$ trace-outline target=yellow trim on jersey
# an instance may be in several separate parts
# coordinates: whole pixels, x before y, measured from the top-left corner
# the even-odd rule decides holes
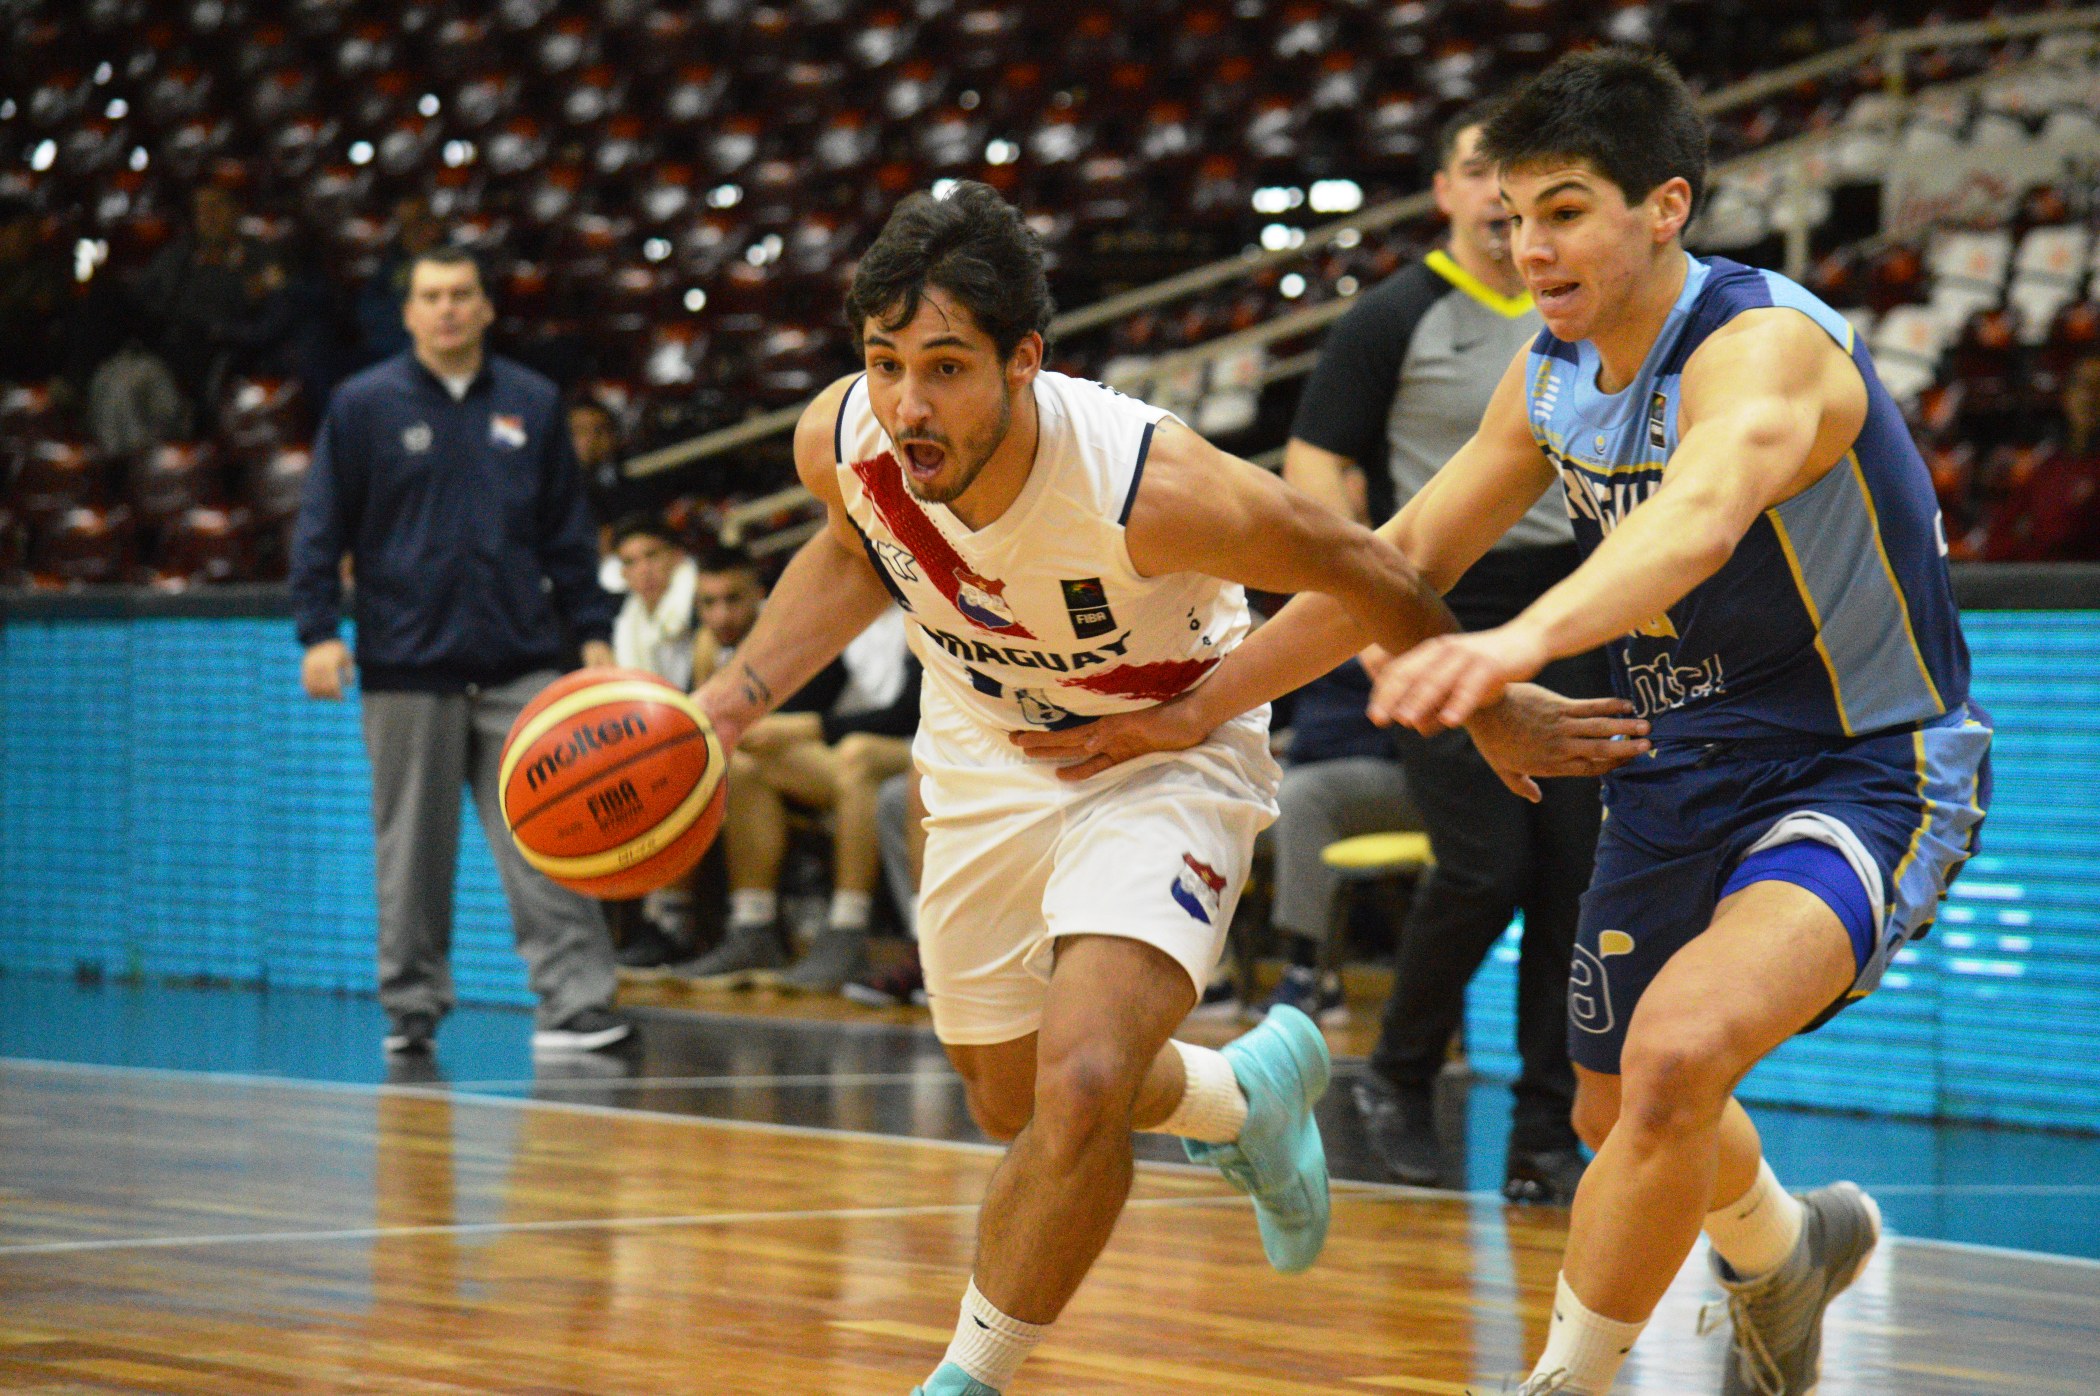
[[[1801,600],[1815,630],[1814,646],[1826,669],[1832,685],[1834,703],[1845,735],[1849,737],[1856,735],[1845,706],[1837,670],[1823,637],[1820,614],[1808,585],[1796,550],[1776,507],[1766,511],[1794,580]]]
[[[1427,266],[1452,285],[1488,309],[1506,319],[1518,318],[1532,310],[1533,302],[1528,290],[1515,296],[1505,296],[1495,291],[1462,267],[1442,249],[1431,250],[1424,259]]]
[[[1905,594],[1897,578],[1883,542],[1876,508],[1855,451],[1848,451],[1845,458],[1853,473],[1865,505],[1878,557],[1897,602],[1906,638],[1918,668],[1940,714],[1944,715],[1949,710],[1931,675],[1914,632]]]

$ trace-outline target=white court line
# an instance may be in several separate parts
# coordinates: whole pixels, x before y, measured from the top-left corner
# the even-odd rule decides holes
[[[646,1077],[602,1077],[489,1079],[445,1083],[454,1091],[488,1091],[556,1089],[604,1090],[638,1087],[665,1088],[694,1088],[944,1083],[959,1087],[963,1079],[950,1068],[913,1072],[824,1073]]]
[[[136,1250],[161,1250],[270,1244],[311,1244],[433,1237],[461,1237],[668,1228],[690,1228],[825,1220],[858,1221],[975,1214],[980,1203],[956,1203],[863,1208],[745,1211],[674,1216],[567,1219],[536,1222],[436,1224],[415,1226],[118,1238],[0,1245],[0,1257]],[[1124,1209],[1247,1207],[1248,1199],[1235,1194],[1190,1198],[1130,1199]]]
[[[67,1074],[136,1075],[237,1085],[300,1089],[367,1096],[386,1095],[512,1109],[539,1109],[618,1119],[642,1119],[688,1127],[715,1128],[807,1139],[833,1139],[1003,1156],[1004,1145],[757,1121],[736,1120],[591,1103],[500,1095],[464,1094],[438,1088],[330,1081],[266,1074],[218,1072],[0,1057],[0,1068],[39,1070]],[[1359,1200],[1465,1201],[1476,1204],[1503,1205],[1499,1190],[1454,1191],[1354,1180],[1335,1180],[1335,1191]],[[2073,1268],[2100,1270],[2100,1259],[1959,1241],[1888,1234],[1885,1244],[1980,1254]],[[1208,1166],[1141,1159],[1135,1161],[1137,1169],[1189,1176],[1216,1176]]]

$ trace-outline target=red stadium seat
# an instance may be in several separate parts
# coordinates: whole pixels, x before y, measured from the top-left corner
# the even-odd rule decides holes
[[[139,521],[149,526],[159,526],[187,510],[216,502],[221,494],[220,468],[216,449],[209,442],[169,442],[142,452],[131,467],[129,497]]]
[[[61,438],[40,438],[24,443],[10,492],[10,503],[33,527],[76,507],[100,504],[106,499],[106,468],[96,452],[84,442]]]
[[[712,63],[695,63],[681,68],[675,80],[664,93],[661,106],[664,117],[675,126],[690,126],[713,120],[728,89],[728,75]]]
[[[260,517],[270,522],[289,520],[297,514],[306,477],[311,465],[312,451],[306,444],[286,444],[253,457],[247,471],[246,498]]]
[[[879,69],[899,60],[908,52],[915,38],[915,33],[903,14],[893,8],[870,13],[847,40],[847,51],[850,57],[864,68]]]
[[[199,507],[188,509],[170,521],[164,530],[148,578],[150,584],[164,589],[247,581],[254,577],[255,555],[252,522],[245,510]]]
[[[847,108],[832,115],[814,139],[811,152],[819,167],[834,174],[863,168],[874,159],[879,149],[881,131],[860,108]]]
[[[20,586],[28,579],[25,568],[26,544],[25,531],[20,520],[5,505],[0,505],[0,587]]]
[[[120,584],[130,581],[136,549],[128,510],[84,505],[67,509],[32,527],[29,567],[38,586],[58,588]]]

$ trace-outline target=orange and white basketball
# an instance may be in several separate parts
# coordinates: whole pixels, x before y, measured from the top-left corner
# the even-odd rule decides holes
[[[525,861],[558,883],[596,899],[627,899],[664,887],[692,869],[720,829],[726,797],[726,757],[709,720],[688,695],[654,674],[599,666],[578,671],[552,683],[522,711],[506,739],[499,773],[505,821]]]

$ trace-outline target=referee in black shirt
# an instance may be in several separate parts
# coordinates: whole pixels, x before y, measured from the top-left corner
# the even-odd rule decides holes
[[[1405,1182],[1429,1186],[1443,1181],[1432,1091],[1450,1039],[1462,1021],[1466,985],[1515,914],[1524,914],[1517,1015],[1522,1071],[1517,1081],[1504,1193],[1513,1200],[1569,1203],[1584,1166],[1569,1118],[1575,1086],[1567,1048],[1566,999],[1580,895],[1589,881],[1600,821],[1600,787],[1594,778],[1542,781],[1543,801],[1533,806],[1505,789],[1460,728],[1427,738],[1401,731],[1397,737],[1409,789],[1427,825],[1436,860],[1402,928],[1394,985],[1368,1072],[1354,1092],[1369,1133],[1390,1173]],[[1362,469],[1371,518],[1395,513],[1473,434],[1508,363],[1543,327],[1513,264],[1495,170],[1478,152],[1480,129],[1492,111],[1478,106],[1453,118],[1441,131],[1434,195],[1450,226],[1448,244],[1369,290],[1329,334],[1298,408],[1283,467],[1288,481],[1346,514],[1349,471]],[[1577,553],[1557,484],[1449,593],[1446,600],[1468,630],[1502,625],[1576,567]],[[1607,697],[1612,692],[1602,650],[1550,666],[1537,681],[1571,697]]]

